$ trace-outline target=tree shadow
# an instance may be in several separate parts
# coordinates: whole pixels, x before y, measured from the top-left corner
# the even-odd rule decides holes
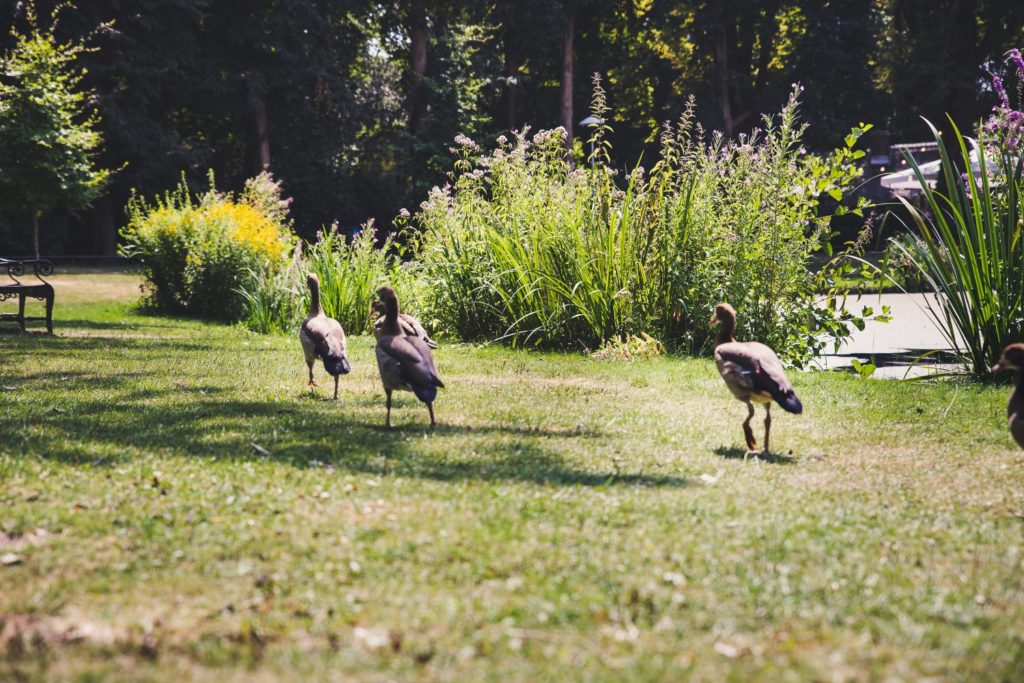
[[[719,446],[714,449],[714,453],[726,459],[753,460],[754,455],[748,455],[748,451],[743,448]],[[769,452],[766,454],[762,453],[758,453],[756,457],[760,461],[771,464],[786,465],[796,464],[798,460],[790,456]]]
[[[601,437],[598,431],[495,425],[441,425],[430,431],[425,424],[403,424],[387,431],[380,422],[367,420],[369,410],[380,409],[379,401],[260,401],[226,400],[170,386],[163,389],[143,389],[127,384],[130,375],[96,380],[94,386],[115,388],[117,396],[76,402],[59,410],[40,410],[22,420],[0,423],[0,442],[21,442],[23,450],[42,458],[74,465],[115,466],[142,453],[161,452],[195,458],[224,459],[272,459],[300,468],[330,466],[359,473],[419,478],[442,482],[469,480],[488,481],[516,481],[550,485],[601,487],[612,486],[683,487],[689,483],[685,477],[630,471],[579,468],[558,450],[576,451],[575,440]],[[167,398],[170,393],[183,394],[180,401],[153,407],[153,399]],[[34,429],[29,433],[21,432],[27,422]]]

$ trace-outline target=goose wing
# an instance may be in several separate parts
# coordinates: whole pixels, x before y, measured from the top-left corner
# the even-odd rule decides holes
[[[1015,441],[1024,449],[1024,392],[1019,387],[1011,397],[1008,406],[1007,412],[1010,430]]]
[[[388,361],[392,364],[397,366],[397,371],[403,382],[413,388],[443,387],[444,385],[438,376],[436,366],[430,349],[423,340],[417,337],[403,336],[382,336],[377,342],[378,359]]]
[[[434,349],[438,348],[437,343],[432,340],[418,319],[412,316],[405,314],[400,314],[399,319],[404,333],[410,336],[421,338],[429,348]]]
[[[777,355],[769,346],[756,342],[733,342],[719,345],[715,351],[715,360],[721,375],[735,395],[742,400],[760,399],[765,400],[772,399],[789,412],[798,413],[802,411],[802,407]]]
[[[323,315],[319,315],[307,319],[300,329],[300,338],[309,358],[309,348],[313,349],[315,356],[323,360],[325,369],[332,375],[346,374],[350,368],[346,357],[347,345],[347,339],[342,327],[338,321]]]

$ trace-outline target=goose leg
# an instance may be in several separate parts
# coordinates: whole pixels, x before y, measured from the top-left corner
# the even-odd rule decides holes
[[[339,376],[335,376],[334,379],[334,389],[333,400],[338,400],[338,396]]]
[[[427,405],[430,417],[430,424],[431,428],[435,427],[436,425],[435,417],[432,402],[427,402],[426,406]]]
[[[392,390],[386,388],[386,427],[389,428],[391,427],[391,422],[390,418],[392,403]]]
[[[769,438],[772,419],[771,420],[770,410],[771,404],[769,403],[765,405],[766,412],[764,422],[765,429],[764,446],[764,454],[767,455],[769,451]]]
[[[313,363],[307,362],[309,374],[308,386],[311,390],[319,385],[314,381],[313,373]]]
[[[751,424],[750,424],[755,414],[755,410],[753,404],[749,401],[747,402],[748,412],[748,416],[743,425],[743,429],[748,450],[749,451],[753,451],[757,448],[756,442]]]

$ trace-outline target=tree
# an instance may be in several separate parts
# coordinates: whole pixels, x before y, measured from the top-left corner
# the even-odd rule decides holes
[[[0,58],[0,206],[14,213],[28,214],[32,218],[34,255],[39,258],[39,218],[50,211],[62,209],[74,212],[88,207],[101,192],[109,176],[109,171],[96,168],[96,158],[102,144],[98,112],[87,107],[87,94],[81,87],[84,72],[75,65],[78,56],[87,50],[83,40],[60,43],[54,35],[58,9],[51,15],[49,28],[40,27],[34,4],[29,2],[24,11],[28,29],[23,33],[12,27],[13,47]]]

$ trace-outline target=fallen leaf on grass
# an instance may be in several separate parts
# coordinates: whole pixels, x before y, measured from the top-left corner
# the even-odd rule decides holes
[[[23,560],[22,556],[14,553],[8,553],[0,556],[0,565],[7,566],[11,566],[21,564]]]
[[[740,654],[740,649],[736,646],[723,641],[719,641],[714,644],[714,649],[717,653],[729,658],[737,658]]]
[[[706,474],[701,474],[699,478],[701,482],[707,485],[714,485],[720,478],[722,474],[722,470],[718,469],[715,475]]]
[[[367,649],[373,651],[378,651],[389,647],[396,652],[400,650],[403,638],[401,633],[381,627],[366,627],[356,626],[353,631],[354,640]]]

